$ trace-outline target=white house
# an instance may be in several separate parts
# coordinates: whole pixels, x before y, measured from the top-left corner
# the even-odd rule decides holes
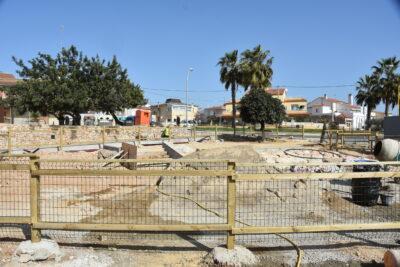
[[[366,117],[366,108],[354,104],[352,93],[348,95],[348,100],[347,102],[339,100],[334,98],[330,98],[326,95],[319,97],[308,103],[307,110],[309,112],[311,117],[330,116],[332,121],[336,119],[341,119],[348,126],[353,129],[361,129],[365,127]]]

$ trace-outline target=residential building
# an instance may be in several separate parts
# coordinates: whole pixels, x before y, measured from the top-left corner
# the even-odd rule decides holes
[[[270,94],[275,98],[279,99],[282,103],[285,108],[287,117],[293,120],[297,120],[306,118],[310,115],[307,111],[307,101],[305,98],[297,97],[288,97],[287,94],[288,91],[287,88],[265,88],[265,91]],[[223,104],[223,106],[217,106],[203,109],[201,113],[201,120],[204,122],[209,122],[212,117],[215,121],[219,123],[227,123],[232,121],[232,111],[233,107],[232,102],[228,102]],[[241,120],[240,115],[240,99],[236,103],[237,112],[236,110],[236,119],[239,124]]]
[[[198,107],[192,104],[188,104],[182,103],[180,99],[174,99],[170,98],[172,99],[167,99],[165,103],[151,106],[151,113],[155,116],[157,124],[166,125],[171,124],[175,125],[179,119],[183,123],[186,117],[186,109],[187,111],[187,115],[188,121],[194,121],[198,112]]]
[[[326,95],[319,97],[315,99],[309,103],[307,109],[313,119],[319,119],[322,117],[330,118],[330,120],[345,124],[349,126],[349,128],[356,129],[362,129],[365,127],[366,117],[366,108],[359,106],[354,103],[353,95],[349,93],[347,102],[335,98],[331,98]]]
[[[224,105],[220,105],[218,106],[214,106],[202,109],[203,110],[199,111],[199,120],[203,123],[213,122],[218,124],[222,123],[222,118],[226,110]]]
[[[281,101],[285,108],[287,117],[295,120],[305,118],[309,116],[309,114],[307,110],[307,101],[305,98],[297,97],[288,97],[287,94],[288,91],[287,88],[266,88],[265,91]]]
[[[6,97],[5,93],[1,89],[3,87],[16,85],[17,81],[17,79],[13,76],[15,75],[4,73],[0,73],[0,94],[0,98],[3,99]],[[11,115],[11,110],[8,108],[0,107],[0,123],[9,122],[10,122],[11,118],[10,113]]]

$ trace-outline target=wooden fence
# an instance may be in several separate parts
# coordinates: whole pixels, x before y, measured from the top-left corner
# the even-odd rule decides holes
[[[382,139],[381,134],[377,132],[365,131],[357,131],[351,132],[353,131],[331,130],[326,131],[327,137],[327,142],[330,149],[336,149],[334,150],[343,149],[363,149],[372,153],[373,153],[375,143]]]
[[[236,235],[263,234],[273,234],[346,231],[396,229],[400,228],[399,216],[400,212],[396,205],[368,209],[363,206],[363,211],[359,213],[358,202],[347,200],[352,193],[348,179],[375,179],[392,184],[392,179],[400,177],[400,163],[396,162],[292,163],[269,164],[265,163],[254,164],[238,163],[225,160],[77,160],[41,160],[35,155],[2,155],[0,163],[0,181],[10,186],[0,187],[0,192],[4,198],[0,198],[0,224],[29,224],[31,229],[31,241],[36,242],[41,241],[41,231],[45,229],[126,232],[227,232],[226,246],[230,249],[234,247]],[[112,218],[118,217],[118,223],[108,218],[90,222],[84,215],[75,213],[64,219],[65,212],[74,212],[76,191],[68,195],[68,205],[62,207],[57,199],[58,206],[52,206],[52,199],[47,199],[45,195],[58,194],[65,182],[81,190],[88,189],[91,196],[99,191],[106,191],[112,186],[153,188],[140,192],[145,200],[128,200],[134,203],[151,199],[151,195],[157,194],[160,206],[158,210],[167,218],[149,223],[149,219],[137,214],[148,202],[130,210],[118,208],[113,197],[106,200],[111,203],[106,210]],[[29,190],[25,193],[29,198],[29,208],[24,209],[27,213],[12,213],[17,211],[1,205],[13,198],[12,180],[26,174],[29,181]],[[379,167],[381,171],[353,172],[359,167],[373,166]],[[392,193],[399,199],[400,184]],[[99,194],[91,201],[105,201]],[[337,201],[345,203],[343,207],[337,208]],[[339,212],[345,212],[344,218],[339,218]],[[20,206],[25,204],[19,195]],[[319,217],[310,221],[317,212]],[[178,220],[182,208],[184,215]],[[335,216],[331,216],[331,209],[335,210]],[[22,185],[13,185],[20,190]],[[172,209],[170,214],[166,214],[167,209]],[[305,185],[303,192],[300,185]]]

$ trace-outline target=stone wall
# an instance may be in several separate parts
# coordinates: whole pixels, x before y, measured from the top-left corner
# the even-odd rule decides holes
[[[38,126],[20,125],[0,124],[0,150],[7,149],[9,136],[10,134],[12,148],[30,148],[52,146],[63,146],[77,144],[102,143],[104,138],[106,143],[114,142],[131,141],[137,140],[140,135],[141,140],[160,140],[163,127],[133,126],[120,126],[112,127],[90,126]],[[172,132],[173,138],[187,137],[191,137],[191,131],[185,128],[173,127]]]

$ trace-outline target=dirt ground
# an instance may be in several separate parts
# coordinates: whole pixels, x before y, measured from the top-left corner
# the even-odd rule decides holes
[[[41,208],[43,221],[58,222],[131,223],[141,224],[224,223],[226,211],[226,179],[214,177],[99,177],[83,178],[77,177],[42,177]],[[342,181],[331,181],[321,180],[307,181],[289,180],[280,182],[264,181],[245,183],[238,182],[237,216],[240,220],[253,225],[283,226],[362,222],[400,221],[400,187],[396,185],[396,203],[391,206],[362,207],[351,202],[351,185]],[[213,265],[208,255],[210,248],[225,244],[225,235],[219,236],[196,235],[183,237],[173,234],[169,236],[155,235],[148,240],[146,234],[109,234],[82,232],[43,231],[44,235],[63,243],[64,256],[61,262],[41,262],[40,266],[206,266]],[[307,162],[326,162],[351,161],[357,158],[370,158],[371,156],[352,151],[342,151],[338,153],[321,152],[322,147],[306,140],[288,140],[261,143],[253,142],[193,142],[185,145],[197,151],[184,157],[190,159],[228,159],[240,162],[294,163],[290,172],[321,172],[344,171],[338,167],[332,170],[317,166],[307,169],[297,166]],[[380,266],[386,247],[397,247],[396,242],[400,237],[397,231],[381,233],[358,233],[349,235],[345,233],[303,234],[291,236],[292,240],[305,248],[304,266],[359,266],[364,263]],[[254,248],[262,266],[292,266],[297,255],[292,247],[276,236],[238,236],[236,243]],[[29,210],[29,200],[27,191],[28,177],[18,179],[19,174],[4,172],[0,176],[0,216],[26,215]],[[17,242],[4,242],[10,238],[24,238],[27,230],[1,227],[0,232],[0,262],[7,266],[20,266],[12,260],[12,252]],[[82,152],[39,152],[41,159],[95,159],[112,156],[105,151]],[[165,153],[158,148],[144,147],[138,150],[145,158],[165,158]],[[274,173],[284,171],[278,168],[264,169],[254,169],[239,168],[238,172],[249,173],[265,172]],[[183,165],[178,168],[213,169],[219,166],[189,166]],[[196,201],[223,216],[217,216],[198,206]],[[96,166],[94,168],[125,168],[119,165]],[[94,167],[69,164],[61,167],[86,168]],[[171,197],[174,195],[185,196],[193,200]],[[86,244],[85,247],[75,247],[76,244]],[[15,201],[9,201],[9,196],[13,196]]]

